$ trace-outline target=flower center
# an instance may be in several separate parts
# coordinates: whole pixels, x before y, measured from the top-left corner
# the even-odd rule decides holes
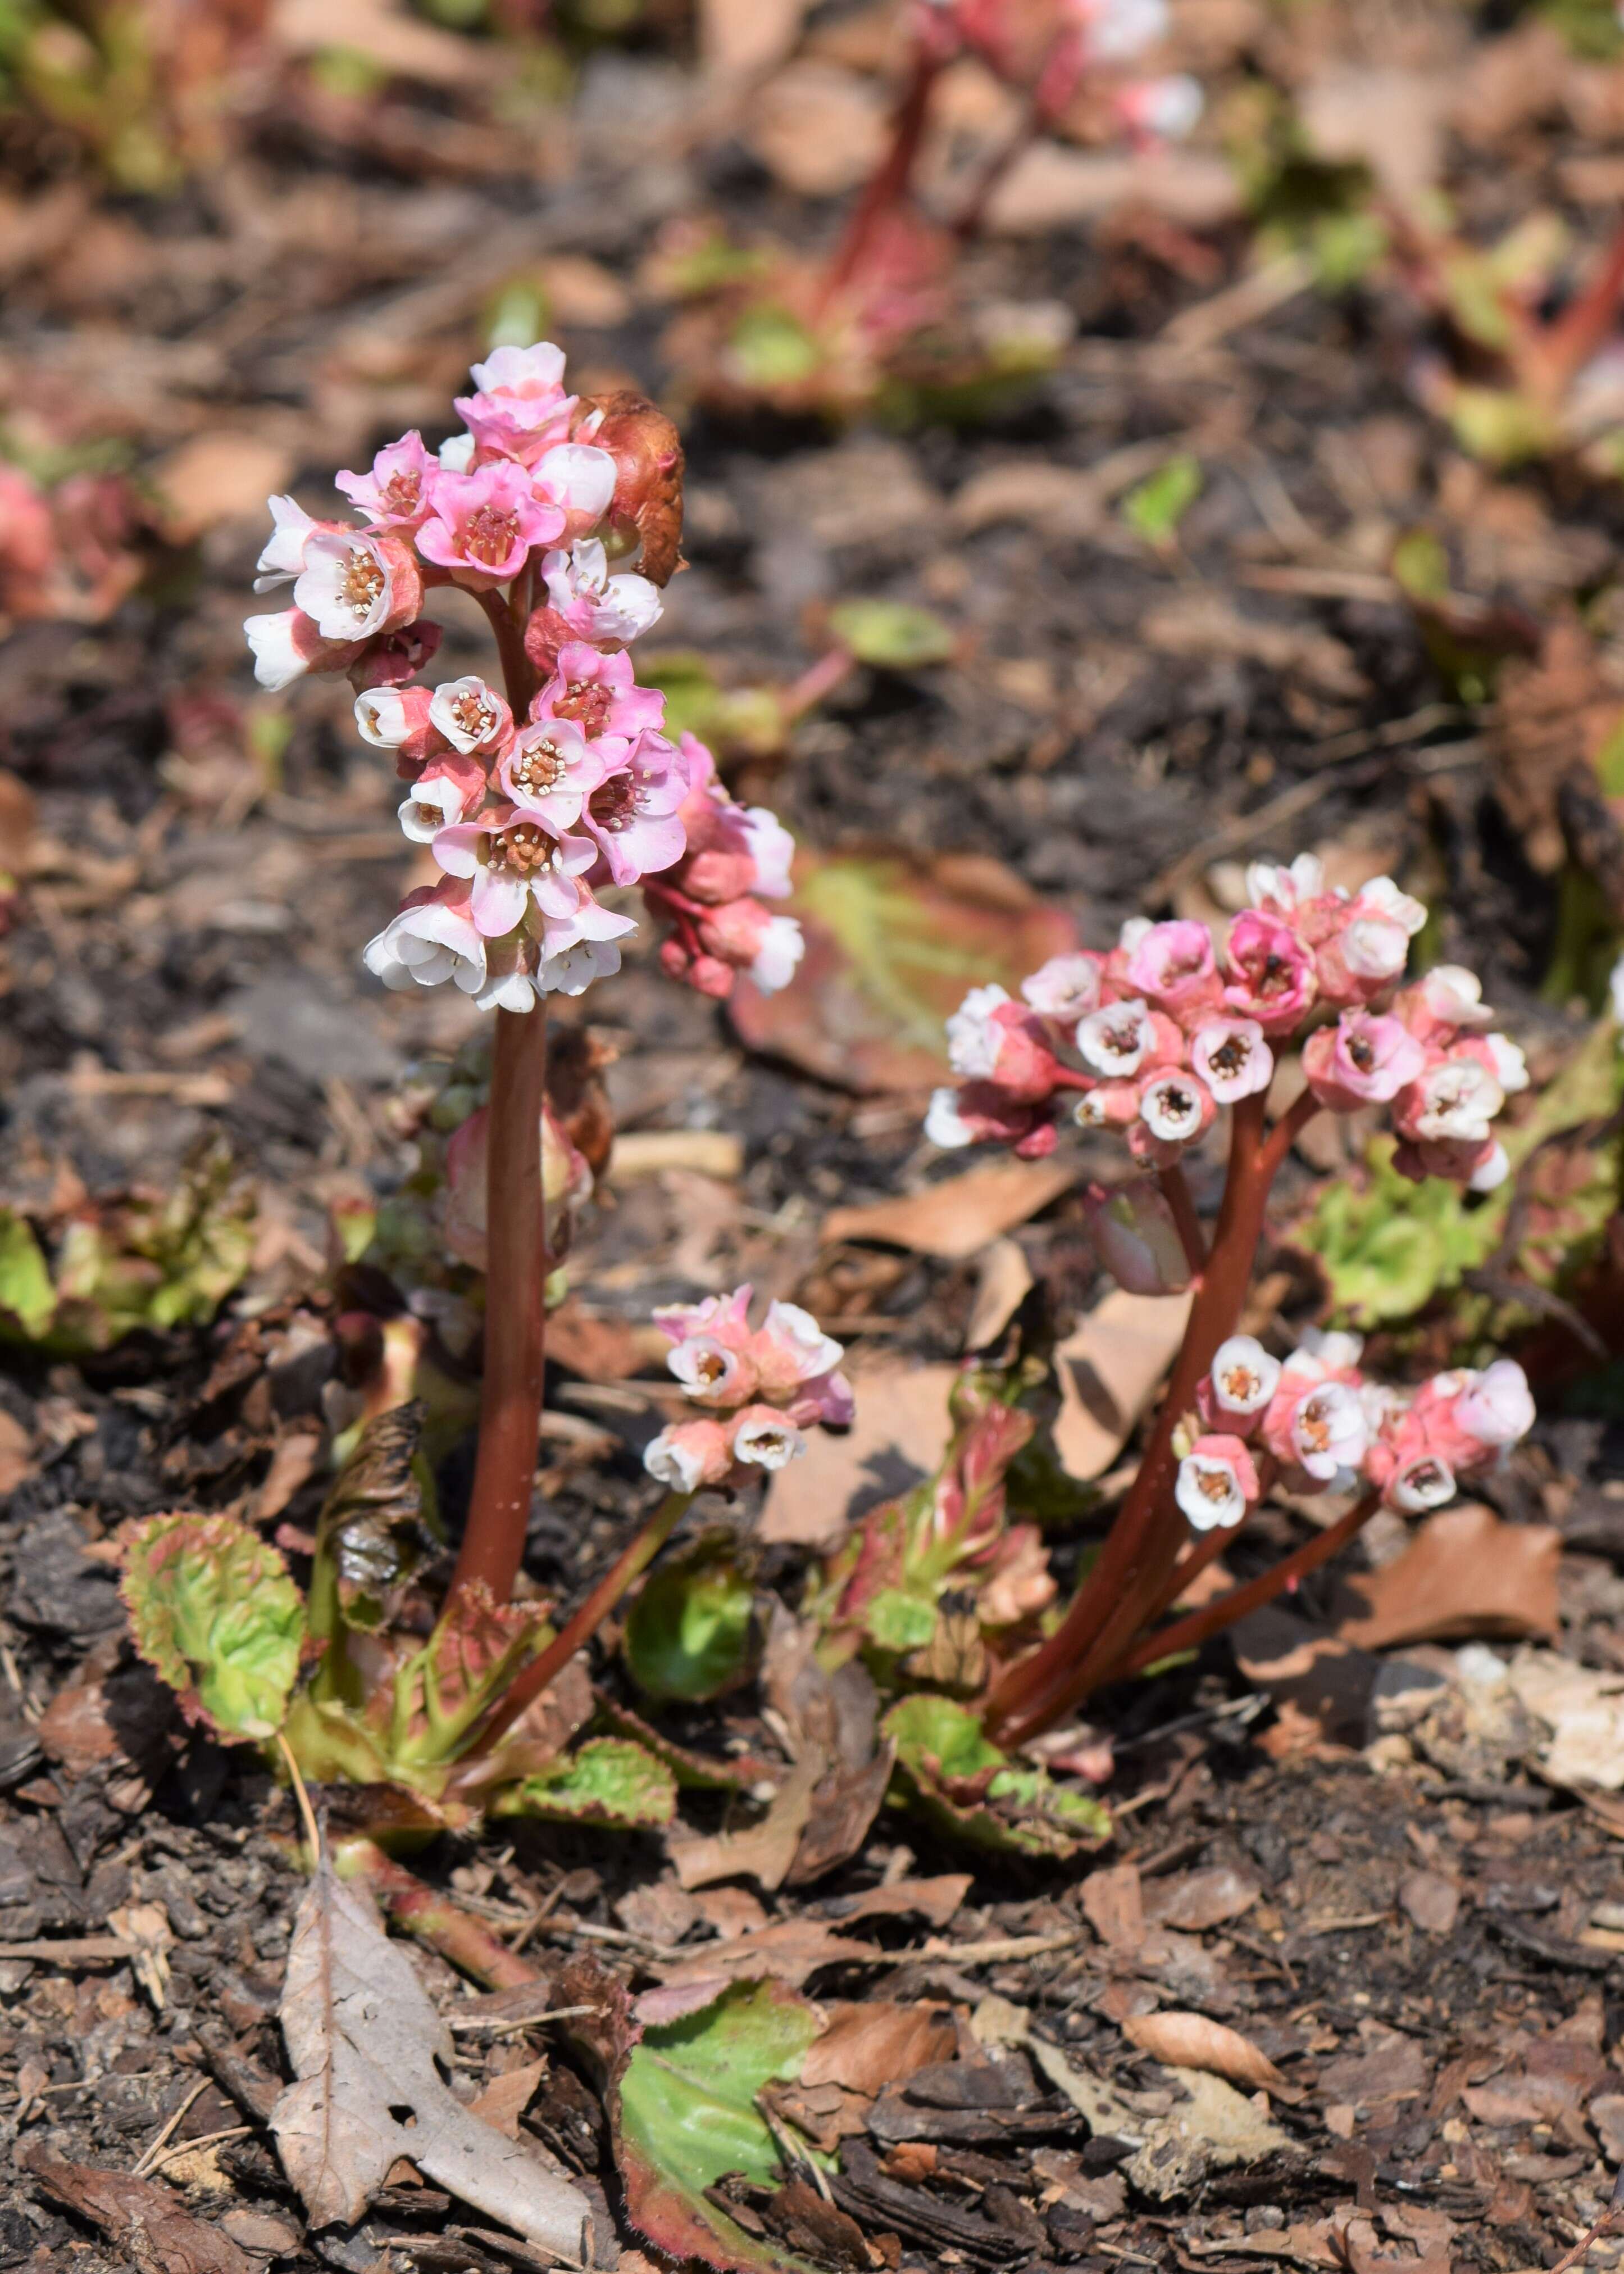
[[[1159,1105],[1162,1118],[1177,1122],[1192,1117],[1195,1110],[1192,1096],[1172,1086],[1162,1090],[1159,1095]]]
[[[1199,1491],[1206,1499],[1214,1504],[1222,1504],[1229,1497],[1231,1481],[1227,1472],[1215,1467],[1199,1469],[1198,1473],[1198,1484]]]
[[[725,1379],[728,1369],[726,1362],[719,1352],[704,1352],[697,1356],[694,1362],[695,1372],[699,1380],[710,1388]]]
[[[489,840],[488,866],[494,870],[510,870],[523,875],[528,875],[556,865],[558,845],[545,832],[532,823],[520,823],[493,835]]]
[[[570,683],[553,706],[555,715],[576,721],[589,737],[602,734],[607,726],[613,706],[613,697],[608,688],[595,681],[578,681]]]
[[[385,510],[392,516],[408,516],[417,514],[421,503],[422,478],[417,470],[405,470],[393,475],[380,491],[380,501]]]
[[[1244,1364],[1237,1364],[1228,1370],[1221,1384],[1224,1397],[1232,1404],[1244,1404],[1258,1396],[1261,1386],[1259,1379],[1255,1371]]]
[[[1102,1028],[1100,1037],[1100,1046],[1106,1052],[1126,1058],[1134,1056],[1142,1048],[1142,1038],[1137,1022],[1128,1021],[1116,1026],[1108,1025]]]
[[[1245,1036],[1231,1034],[1210,1055],[1209,1063],[1215,1073],[1223,1076],[1239,1075],[1244,1069],[1251,1055],[1252,1043]]]
[[[385,575],[382,566],[368,551],[357,550],[351,553],[342,577],[342,601],[360,620],[365,620],[372,611],[385,591]]]
[[[487,503],[480,505],[469,517],[463,534],[463,550],[469,557],[493,569],[507,563],[518,537],[518,517],[515,511]]]
[[[1330,1411],[1323,1401],[1311,1398],[1302,1408],[1298,1419],[1299,1436],[1313,1452],[1322,1453],[1330,1449],[1332,1436],[1332,1419]]]
[[[590,802],[593,817],[601,826],[613,832],[620,832],[635,819],[637,808],[636,785],[631,774],[621,774],[611,778],[593,794]]]
[[[1374,1047],[1367,1036],[1360,1034],[1350,1037],[1347,1045],[1348,1056],[1357,1071],[1363,1074],[1367,1074],[1374,1069],[1377,1062],[1377,1055]]]
[[[508,770],[515,792],[536,796],[543,795],[556,787],[567,772],[568,762],[564,754],[550,738],[529,744],[515,757]]]
[[[460,732],[474,742],[484,740],[497,726],[497,714],[489,702],[482,696],[471,690],[463,690],[450,704],[451,714]]]

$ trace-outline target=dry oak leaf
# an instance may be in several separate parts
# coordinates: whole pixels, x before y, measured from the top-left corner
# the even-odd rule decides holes
[[[365,1888],[341,1882],[324,1853],[297,1915],[279,2016],[296,2080],[280,2095],[270,2117],[284,2168],[304,2202],[312,2225],[352,2225],[363,2216],[397,2158],[406,2157],[427,2178],[566,2262],[589,2263],[592,2210],[585,2196],[462,2107],[442,2081],[435,2060],[451,2065],[454,2041],[403,1952],[389,1941]]]
[[[801,2066],[800,2082],[807,2088],[830,2082],[876,2097],[889,2085],[902,2082],[923,2067],[952,2059],[959,2038],[952,2017],[944,2007],[875,2000],[871,2002],[838,2002],[825,2006],[830,2025],[814,2043]]]
[[[1620,690],[1605,666],[1591,635],[1576,618],[1564,618],[1551,626],[1538,659],[1508,659],[1500,674],[1492,738],[1494,792],[1532,867],[1552,876],[1562,866],[1568,854],[1558,815],[1558,795],[1564,780],[1574,776],[1593,785],[1595,760],[1620,722]]]
[[[823,1227],[823,1238],[829,1243],[854,1239],[883,1242],[954,1261],[974,1255],[994,1240],[1029,1219],[1070,1188],[1079,1175],[1075,1164],[1051,1160],[1039,1162],[1002,1161],[979,1166],[904,1197],[831,1210]]]
[[[1339,1623],[1337,1632],[1344,1641],[1370,1650],[1425,1640],[1462,1640],[1476,1637],[1552,1636],[1558,1626],[1557,1580],[1561,1534],[1552,1525],[1509,1525],[1482,1503],[1468,1503],[1438,1512],[1420,1525],[1410,1547],[1376,1571],[1350,1577],[1347,1587],[1364,1600],[1365,1610]]]
[[[1252,2041],[1235,2029],[1194,2012],[1158,2012],[1127,2017],[1121,2027],[1131,2043],[1165,2064],[1215,2074],[1238,2085],[1277,2093],[1287,2082],[1274,2065]]]

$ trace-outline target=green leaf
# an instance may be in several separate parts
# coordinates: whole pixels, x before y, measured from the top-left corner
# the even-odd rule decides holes
[[[861,663],[898,672],[951,660],[958,644],[951,629],[936,614],[922,607],[876,599],[841,602],[828,612],[831,631]]]
[[[726,358],[735,376],[746,386],[769,392],[777,388],[795,387],[814,378],[823,361],[823,350],[816,338],[790,311],[771,303],[759,303],[746,309],[734,322],[728,337]]]
[[[704,2193],[728,2172],[769,2185],[780,2181],[778,2151],[756,2103],[766,2085],[796,2077],[821,2024],[813,2006],[783,1984],[769,1980],[733,1985],[705,2009],[646,2029],[624,2069],[618,2097],[618,2152],[628,2216],[634,2226],[673,2261],[697,2258],[727,2274],[779,2274],[808,2264],[766,2237],[751,2236]]]
[[[883,1719],[883,1730],[897,1745],[894,1796],[916,1809],[947,1835],[994,1852],[1066,1859],[1085,1847],[1097,1847],[1111,1835],[1111,1818],[1099,1801],[1051,1778],[1045,1770],[1013,1761],[987,1738],[974,1713],[946,1698],[921,1693],[903,1698]]]
[[[654,1570],[627,1616],[622,1646],[628,1667],[639,1688],[652,1699],[698,1702],[717,1697],[748,1680],[759,1655],[753,1585],[738,1564],[733,1540],[729,1534],[721,1541],[703,1540]]]
[[[227,1741],[266,1739],[282,1725],[297,1672],[305,1630],[304,1605],[279,1552],[232,1517],[176,1513],[149,1518],[125,1528],[126,1562],[121,1587],[137,1650],[177,1694],[189,1718],[206,1721]]]
[[[674,1819],[678,1783],[671,1770],[643,1748],[624,1738],[603,1737],[587,1741],[576,1751],[502,1793],[493,1805],[492,1813],[598,1824],[627,1830],[663,1828]]]
[[[1120,506],[1121,516],[1129,527],[1151,545],[1162,549],[1172,544],[1183,518],[1202,492],[1204,478],[1199,460],[1189,453],[1173,456],[1152,475],[1127,493]]]
[[[27,1218],[9,1209],[0,1209],[0,1314],[11,1314],[28,1340],[42,1339],[55,1317],[57,1300],[43,1254]]]
[[[866,1608],[865,1624],[869,1637],[880,1649],[901,1654],[928,1646],[935,1632],[937,1618],[934,1591],[927,1594],[891,1586],[878,1591]]]

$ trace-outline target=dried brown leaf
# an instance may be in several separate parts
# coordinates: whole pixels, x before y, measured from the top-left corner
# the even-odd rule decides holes
[[[957,2029],[946,2007],[925,2004],[898,2004],[877,2000],[860,2003],[840,2002],[829,2007],[830,2025],[814,2044],[802,2064],[800,2081],[806,2088],[831,2082],[874,2096],[930,2064],[951,2060],[957,2045]]]
[[[1055,1365],[1063,1403],[1054,1429],[1055,1446],[1068,1473],[1084,1481],[1096,1479],[1111,1466],[1156,1390],[1183,1339],[1192,1297],[1189,1294],[1146,1298],[1112,1288],[1055,1352]]]
[[[1121,2025],[1130,2042],[1165,2064],[1217,2074],[1236,2084],[1255,2090],[1277,2090],[1286,2082],[1273,2062],[1250,2040],[1233,2029],[1194,2012],[1157,2012],[1128,2017]]]
[[[1035,1162],[1004,1160],[980,1165],[906,1197],[830,1211],[823,1228],[826,1242],[856,1239],[882,1241],[951,1261],[966,1259],[1047,1207],[1077,1180],[1076,1164],[1051,1159]]]
[[[1485,1504],[1470,1503],[1441,1511],[1426,1519],[1404,1553],[1373,1572],[1353,1576],[1346,1585],[1363,1600],[1364,1610],[1340,1622],[1337,1631],[1345,1641],[1371,1650],[1402,1643],[1497,1636],[1513,1638],[1553,1635],[1558,1625],[1557,1576],[1561,1534],[1552,1525],[1508,1525]]]
[[[226,2234],[184,2210],[169,2187],[124,2172],[58,2160],[49,2154],[41,2142],[31,2142],[18,2151],[17,2160],[55,2201],[98,2226],[142,2274],[252,2274],[255,2263]]]

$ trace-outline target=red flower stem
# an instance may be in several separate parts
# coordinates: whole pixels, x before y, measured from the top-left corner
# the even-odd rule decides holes
[[[480,1584],[500,1605],[509,1600],[523,1560],[538,1447],[545,1368],[545,1284],[547,1268],[540,1140],[546,1062],[546,1007],[539,998],[529,1013],[497,1012],[489,1116],[486,1180],[488,1242],[484,1359],[477,1452],[468,1521],[452,1582],[450,1596]],[[497,593],[477,596],[496,636],[509,703],[517,719],[525,717],[538,681],[524,646],[523,621]]]
[[[386,1914],[398,1925],[492,1991],[526,1986],[540,1979],[537,1968],[503,1945],[477,1920],[389,1856],[371,1840],[358,1836],[340,1840],[331,1851],[334,1868],[340,1879],[365,1883]]]
[[[1332,1557],[1356,1535],[1381,1503],[1379,1491],[1368,1492],[1338,1521],[1257,1577],[1234,1588],[1207,1605],[1139,1641],[1112,1672],[1116,1677],[1125,1677],[1161,1660],[1194,1649],[1217,1631],[1272,1600]]]
[[[485,1755],[533,1700],[541,1696],[593,1634],[661,1548],[690,1503],[692,1495],[673,1491],[552,1642],[523,1668],[509,1686],[489,1720],[484,1724],[464,1758]]]
[[[1158,1184],[1169,1206],[1192,1278],[1199,1277],[1206,1269],[1207,1259],[1207,1243],[1182,1165],[1176,1164],[1158,1171]]]
[[[962,244],[980,232],[993,195],[1022,151],[1051,125],[1077,90],[1080,74],[1064,81],[1062,100],[1044,94],[1050,70],[1060,51],[1076,35],[1063,31],[1055,41],[1014,131],[985,163],[951,226],[953,234]]]
[[[928,115],[929,96],[943,62],[921,42],[916,47],[908,79],[893,117],[891,146],[865,188],[823,278],[815,308],[815,320],[821,318],[859,270],[879,226],[906,191],[918,154]]]
[[[1624,295],[1624,228],[1620,228],[1594,275],[1554,321],[1538,330],[1525,352],[1529,379],[1549,404],[1557,404],[1579,372],[1603,346],[1615,322],[1620,297]]]
[[[1095,1565],[1054,1635],[1002,1675],[987,1702],[988,1733],[1002,1744],[1018,1743],[1048,1728],[1079,1700],[1131,1643],[1159,1595],[1184,1533],[1184,1521],[1172,1497],[1175,1434],[1221,1344],[1234,1329],[1249,1287],[1272,1177],[1291,1141],[1296,1108],[1265,1138],[1263,1096],[1253,1095],[1233,1109],[1229,1171],[1206,1270],[1198,1286],[1185,1334],[1139,1471]]]

